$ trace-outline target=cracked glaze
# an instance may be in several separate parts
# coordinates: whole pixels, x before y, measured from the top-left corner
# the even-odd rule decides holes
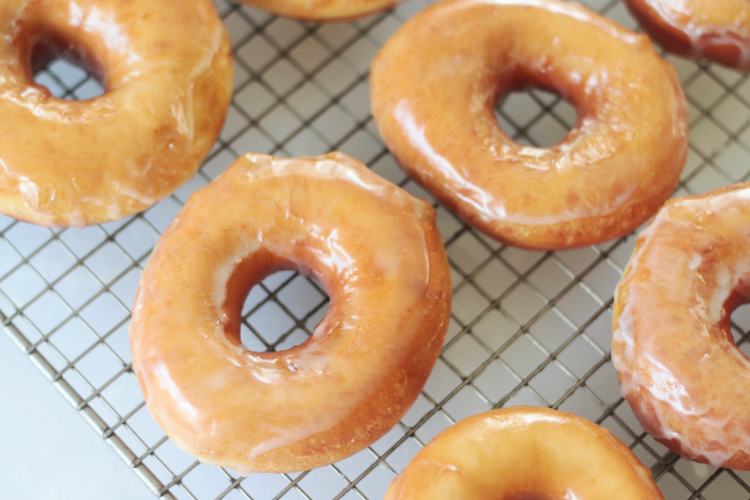
[[[403,168],[464,219],[498,240],[523,247],[546,249],[577,247],[597,243],[628,233],[648,218],[675,188],[687,153],[686,104],[673,68],[658,57],[646,37],[631,32],[575,4],[546,0],[450,0],[437,3],[414,16],[386,42],[371,66],[372,111],[382,137]],[[510,91],[531,86],[542,87],[566,97],[578,110],[579,121],[560,144],[545,149],[517,144],[502,131],[493,112],[496,101]]]
[[[622,391],[647,432],[674,451],[688,458],[715,466],[750,470],[750,361],[735,345],[729,325],[731,312],[750,298],[750,184],[739,184],[694,197],[670,200],[637,239],[635,251],[617,288],[614,307],[612,359],[619,376]]]
[[[628,500],[664,500],[648,471],[629,448],[612,435],[610,431],[574,414],[540,407],[517,406],[477,414],[458,422],[439,434],[418,453],[390,485],[384,500],[524,499],[595,500],[609,498]]]
[[[210,150],[222,126],[231,95],[232,57],[227,33],[210,0],[195,0],[178,9],[144,0],[125,2],[114,0],[4,0],[0,5],[0,190],[0,212],[22,220],[46,225],[79,226],[117,219],[144,210],[192,177]],[[39,67],[58,55],[74,60],[99,77],[106,90],[102,95],[82,102],[54,98],[47,89],[34,83],[32,63]]]
[[[150,412],[175,442],[201,460],[247,472],[253,471],[286,472],[303,470],[335,462],[368,446],[397,423],[419,394],[436,360],[448,326],[451,297],[449,269],[431,205],[376,176],[362,164],[338,152],[318,158],[283,159],[262,155],[244,155],[212,184],[194,194],[158,243],[142,276],[130,329],[134,370],[140,381]],[[279,352],[252,352],[240,343],[240,315],[247,292],[267,274],[292,267],[318,279],[331,298],[327,313],[306,342]]]

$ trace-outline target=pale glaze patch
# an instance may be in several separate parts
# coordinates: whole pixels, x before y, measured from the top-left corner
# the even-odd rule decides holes
[[[227,31],[210,0],[192,1],[178,12],[169,6],[142,0],[123,2],[115,0],[6,0],[0,6],[0,190],[0,212],[19,219],[46,225],[77,226],[114,220],[143,210],[172,192],[194,175],[212,146],[222,126],[231,97],[232,57]],[[104,80],[105,94],[86,101],[69,101],[56,98],[32,80],[31,52],[38,44],[50,44],[64,56],[77,59]]]
[[[431,205],[390,184],[350,157],[338,153],[316,158],[284,159],[252,154],[241,157],[213,183],[194,194],[158,242],[143,273],[130,328],[134,370],[143,389],[150,412],[175,442],[201,460],[247,473],[253,471],[284,472],[299,471],[335,462],[368,446],[397,423],[419,394],[438,356],[448,326],[451,297],[449,269]],[[328,312],[305,343],[280,352],[252,352],[240,343],[240,314],[248,289],[275,270],[295,268],[316,278],[331,296]]]
[[[390,485],[384,500],[422,500],[548,498],[572,500],[596,500],[606,498],[629,500],[652,500],[663,499],[648,470],[638,460],[628,447],[614,437],[610,431],[574,414],[538,407],[519,406],[481,413],[460,421],[439,434],[420,451]]]
[[[245,4],[260,8],[279,15],[306,20],[323,22],[352,20],[364,17],[390,8],[399,3],[401,0],[239,0]]]
[[[622,392],[648,433],[685,457],[717,467],[750,469],[750,394],[750,360],[735,347],[729,327],[730,316],[737,304],[748,302],[750,270],[750,184],[741,184],[702,195],[669,201],[637,239],[635,251],[617,289],[614,306],[612,359],[620,380]]]
[[[577,5],[553,0],[444,0],[415,15],[388,40],[371,65],[372,112],[385,143],[407,172],[467,221],[502,242],[530,248],[551,249],[591,245],[626,234],[645,221],[674,190],[687,153],[687,120],[685,100],[673,69],[654,53],[647,38],[629,31]],[[578,110],[580,120],[561,143],[546,149],[515,144],[500,128],[494,114],[495,101],[514,88],[541,86],[565,96]]]
[[[696,58],[713,60],[745,71],[750,70],[750,3],[746,0],[626,0],[627,4],[643,24],[645,29],[669,49]],[[674,31],[670,36],[669,27]]]

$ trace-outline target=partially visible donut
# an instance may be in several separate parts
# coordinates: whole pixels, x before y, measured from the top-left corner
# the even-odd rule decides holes
[[[42,225],[77,226],[118,219],[143,210],[169,194],[194,175],[215,142],[224,121],[232,92],[232,54],[227,32],[211,0],[192,0],[178,4],[145,0],[5,0],[0,3],[0,213]],[[50,59],[55,52],[76,60],[102,78],[105,94],[86,101],[65,100],[53,97],[48,89],[34,83],[32,63]]]
[[[362,164],[340,153],[316,158],[283,159],[262,155],[244,155],[213,183],[194,194],[158,242],[142,275],[130,328],[134,367],[151,413],[175,443],[203,461],[243,471],[291,472],[336,462],[370,445],[398,422],[418,396],[440,352],[449,321],[451,297],[449,269],[432,206],[379,177]],[[327,313],[306,342],[280,352],[250,352],[240,341],[241,308],[248,291],[267,274],[292,267],[317,278],[331,296]]]
[[[638,235],[635,249],[616,290],[613,312],[612,359],[618,374],[623,394],[646,431],[667,447],[687,458],[714,466],[750,470],[750,360],[735,345],[730,326],[731,312],[740,305],[750,302],[750,182],[718,189],[704,195],[674,199],[666,203],[647,228]]]
[[[600,243],[628,233],[644,222],[675,189],[687,154],[688,128],[685,99],[673,68],[657,56],[646,36],[634,34],[578,5],[554,0],[443,0],[412,17],[385,44],[371,66],[372,112],[384,141],[401,165],[446,205],[471,224],[500,241],[525,248],[560,249]],[[547,148],[523,146],[510,139],[501,129],[493,112],[496,101],[511,90],[531,86],[546,88],[566,97],[578,109],[579,121],[560,144]]]
[[[685,56],[713,61],[744,71],[750,71],[750,3],[746,0],[625,0],[626,5],[648,34],[667,50]]]
[[[263,9],[278,15],[305,20],[321,22],[326,21],[342,21],[351,20],[367,16],[391,8],[401,0],[239,0],[246,4]]]
[[[540,407],[512,407],[478,414],[460,421],[439,434],[417,454],[391,484],[384,500],[525,499],[560,499],[593,500],[600,499],[649,500],[664,499],[649,472],[630,450],[608,430],[574,414]]]

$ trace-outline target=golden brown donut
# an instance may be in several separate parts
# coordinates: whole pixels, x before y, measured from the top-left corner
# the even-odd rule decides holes
[[[684,56],[715,61],[737,69],[746,71],[750,70],[750,3],[746,0],[626,0],[626,5],[649,35],[667,50]]]
[[[627,234],[648,218],[671,193],[677,184],[687,153],[687,120],[685,100],[673,68],[658,57],[645,36],[634,34],[578,5],[551,0],[445,0],[412,17],[387,41],[371,66],[372,112],[386,145],[408,172],[467,222],[500,241],[525,248],[558,249],[589,245]],[[549,148],[527,147],[514,142],[502,131],[494,115],[494,104],[511,90],[531,86],[545,88],[566,97],[578,110],[578,123],[561,143]]]
[[[646,229],[639,234],[635,249],[616,291],[613,315],[612,359],[619,376],[622,392],[646,431],[667,447],[687,458],[714,466],[750,470],[750,361],[735,345],[730,328],[730,315],[735,308],[750,300],[750,182],[718,189],[704,195],[675,199],[666,203]]]
[[[648,471],[632,452],[607,429],[574,414],[541,407],[526,407],[520,406],[480,413],[460,421],[439,434],[417,454],[391,484],[384,500],[535,499],[595,500],[602,499],[641,500],[664,499]]]
[[[289,472],[309,469],[338,461],[368,446],[395,425],[416,399],[437,358],[448,326],[451,297],[449,269],[432,206],[382,179],[355,160],[338,152],[317,158],[284,159],[252,154],[241,157],[213,183],[194,194],[160,239],[142,275],[130,328],[134,371],[138,377],[150,412],[176,444],[201,460],[241,471]],[[240,343],[240,316],[244,299],[251,287],[273,271],[293,268],[317,278],[331,296],[328,312],[305,343],[280,352],[251,352]]]
[[[248,5],[263,9],[278,15],[312,21],[342,21],[351,20],[363,17],[391,8],[402,0],[239,0]]]
[[[230,102],[232,83],[232,56],[228,35],[210,0],[193,0],[176,5],[148,0],[3,0],[0,7],[0,213],[42,225],[77,226],[118,219],[143,210],[170,193],[194,175],[219,134]],[[33,81],[33,64],[49,59],[54,52],[78,61],[100,76],[106,90],[103,95],[84,101],[59,100]]]

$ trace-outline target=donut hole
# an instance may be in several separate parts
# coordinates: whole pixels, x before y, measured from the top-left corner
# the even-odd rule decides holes
[[[47,36],[39,40],[32,48],[30,66],[32,70],[34,83],[39,86],[46,88],[53,97],[65,100],[87,100],[96,98],[104,94],[106,90],[104,72],[99,68],[103,67],[90,52],[75,44],[65,42],[61,37]]]
[[[514,90],[501,96],[495,104],[495,117],[502,131],[514,141],[522,145],[543,148],[551,147],[561,143],[575,126],[578,121],[578,113],[576,109],[568,100],[556,93],[539,87],[532,86],[521,90]]]
[[[242,305],[240,330],[240,341],[245,347],[254,352],[278,352],[300,345],[307,341],[315,327],[327,314],[329,301],[329,297],[325,290],[316,279],[294,270],[282,270],[271,274],[249,290]]]
[[[750,358],[750,303],[743,303],[738,306],[732,311],[730,316],[731,320],[731,330],[734,342],[741,352]]]

